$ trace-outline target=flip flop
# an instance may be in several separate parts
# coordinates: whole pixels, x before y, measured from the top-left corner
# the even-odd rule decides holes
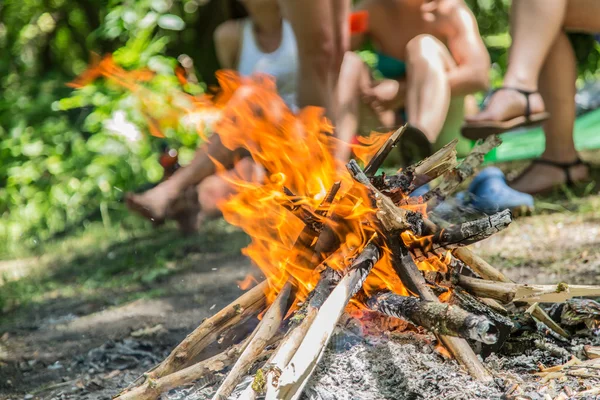
[[[484,139],[489,136],[509,131],[518,128],[538,125],[549,118],[550,114],[546,111],[535,113],[531,113],[530,98],[531,95],[537,93],[537,91],[529,91],[512,87],[502,86],[492,91],[486,100],[492,97],[495,92],[502,90],[508,90],[515,91],[525,96],[526,102],[524,115],[503,121],[473,121],[464,123],[461,130],[463,136],[469,139],[474,140]]]

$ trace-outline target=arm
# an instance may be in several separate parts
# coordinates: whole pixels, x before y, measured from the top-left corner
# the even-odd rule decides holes
[[[451,54],[458,66],[449,71],[449,79],[452,95],[462,96],[489,88],[489,71],[491,66],[489,54],[480,36],[476,21],[470,10],[463,4],[457,10],[452,17],[454,24],[456,27],[448,38],[448,47]]]
[[[239,21],[231,20],[223,23],[218,26],[214,33],[214,40],[217,58],[219,62],[220,67],[224,69],[237,69],[238,57],[240,48],[241,28]]]

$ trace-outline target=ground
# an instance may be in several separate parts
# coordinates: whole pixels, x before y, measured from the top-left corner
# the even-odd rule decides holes
[[[21,250],[0,260],[0,399],[43,398],[59,398],[60,393],[78,395],[73,398],[94,399],[107,398],[162,358],[201,321],[237,297],[242,291],[237,285],[249,273],[258,274],[240,251],[250,240],[244,234],[220,220],[210,222],[198,235],[183,238],[171,225],[155,230],[123,216],[122,209],[111,219],[124,221],[110,226],[93,221],[80,230],[42,244],[35,249]],[[561,282],[599,284],[600,278],[596,272],[600,266],[600,198],[594,185],[585,185],[574,190],[563,190],[538,200],[535,214],[517,219],[507,230],[475,246],[475,251],[518,282],[541,283]]]

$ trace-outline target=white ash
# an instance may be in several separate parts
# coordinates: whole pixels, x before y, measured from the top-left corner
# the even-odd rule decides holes
[[[423,399],[500,399],[503,393],[494,383],[488,384],[475,381],[453,361],[446,361],[434,351],[432,344],[416,339],[411,333],[406,333],[404,339],[376,338],[369,338],[348,346],[335,345],[346,340],[347,334],[335,339],[333,345],[329,347],[306,389],[304,399],[317,400],[392,399],[396,400]]]

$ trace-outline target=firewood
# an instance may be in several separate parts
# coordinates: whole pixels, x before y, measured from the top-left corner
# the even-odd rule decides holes
[[[468,338],[488,344],[494,344],[498,339],[497,330],[494,324],[485,316],[472,314],[457,306],[431,301],[425,301],[419,298],[402,296],[387,291],[378,293],[368,299],[367,306],[371,309],[393,317],[407,320],[415,325],[420,326],[434,333],[438,334]]]
[[[401,242],[400,238],[396,236],[387,236],[388,244],[393,254],[393,267],[405,286],[410,290],[417,294],[423,300],[435,302],[440,302],[426,282],[408,251]],[[483,381],[490,381],[493,379],[491,375],[479,360],[465,339],[453,337],[445,335],[439,335],[438,338],[448,349],[458,362],[466,368],[473,378]]]
[[[370,179],[374,186],[385,194],[389,196],[397,203],[401,198],[405,198],[416,189],[432,181],[453,168],[457,166],[456,151],[456,146],[459,141],[455,139],[447,144],[431,156],[424,159],[419,162],[400,171],[397,174],[388,176],[384,174]]]
[[[421,246],[426,248],[429,242],[434,250],[438,248],[450,249],[469,245],[485,239],[494,234],[506,228],[512,221],[512,215],[510,210],[505,210],[487,217],[443,228],[431,236],[422,239]]]
[[[158,398],[160,394],[172,389],[194,381],[211,374],[219,372],[233,364],[248,343],[251,338],[251,336],[240,343],[232,346],[219,354],[173,373],[156,379],[148,378],[143,385],[136,387],[117,396],[114,400],[152,400]]]
[[[584,347],[584,352],[585,356],[589,359],[596,359],[600,358],[600,346],[595,346],[587,345],[585,346]]]
[[[422,218],[421,214],[397,207],[391,199],[383,194],[376,188],[354,160],[351,160],[347,165],[347,169],[356,181],[366,186],[373,194],[378,209],[376,215],[387,231],[401,231],[409,229],[413,231],[416,235],[420,235],[422,231]]]
[[[473,174],[478,166],[482,163],[485,155],[491,150],[502,143],[498,136],[492,135],[474,147],[461,163],[461,164],[444,174],[440,185],[430,191],[423,196],[424,201],[427,202],[427,209],[431,211],[435,209],[445,198],[454,192],[465,179]]]
[[[506,304],[511,302],[540,303],[560,303],[574,297],[596,297],[600,296],[600,286],[584,285],[570,285],[563,283],[552,285],[534,285],[498,282],[459,276],[458,279],[458,284],[469,292],[479,297],[486,297],[494,299]]]
[[[543,323],[549,328],[551,329],[559,335],[567,339],[571,336],[561,327],[541,308],[536,301],[526,312],[536,319]]]
[[[453,251],[453,255],[468,266],[476,273],[484,279],[494,281],[510,283],[513,282],[501,272],[492,266],[480,257],[473,253],[471,249],[464,247],[466,248],[458,248]]]
[[[290,318],[292,322],[285,337],[282,340],[272,356],[262,369],[260,376],[255,376],[255,382],[260,379],[265,386],[261,392],[263,392],[267,387],[276,385],[276,381],[284,368],[286,367],[294,355],[316,317],[320,308],[329,295],[339,279],[339,273],[328,267],[321,274],[319,282],[304,305]],[[253,387],[256,385],[251,385],[243,393],[238,400],[253,400],[258,394]]]
[[[128,389],[140,385],[146,380],[154,380],[170,374],[179,370],[189,365],[200,352],[217,339],[220,334],[226,330],[243,322],[249,318],[256,315],[262,310],[266,303],[266,296],[267,282],[264,281],[245,293],[213,316],[205,320],[174,349],[165,360],[136,380]]]
[[[253,361],[264,349],[267,343],[276,333],[286,312],[286,308],[291,290],[291,285],[288,281],[283,287],[275,300],[268,309],[261,321],[255,330],[250,341],[215,394],[212,400],[223,400],[227,399],[236,386],[247,372]]]
[[[322,357],[337,323],[345,308],[352,297],[362,286],[367,276],[381,255],[381,250],[376,244],[370,243],[362,251],[353,262],[347,273],[336,286],[322,306],[297,350],[287,366],[282,372],[278,380],[278,386],[268,386],[266,399],[282,399],[287,400],[298,399],[311,375]]]
[[[374,175],[381,166],[391,151],[397,143],[407,128],[408,124],[405,124],[394,132],[386,141],[380,148],[370,161],[365,167],[364,172],[368,175]]]

